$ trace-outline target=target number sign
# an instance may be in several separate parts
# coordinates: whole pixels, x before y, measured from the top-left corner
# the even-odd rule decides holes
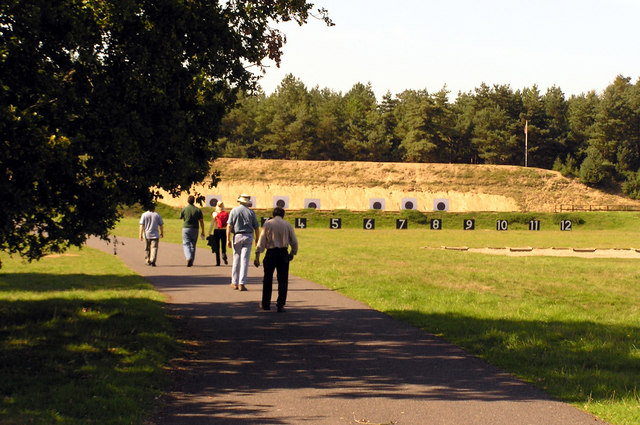
[[[532,231],[539,231],[540,229],[540,221],[538,220],[530,220],[529,223],[529,230]]]
[[[496,229],[499,231],[504,231],[508,230],[508,221],[506,220],[497,220]]]
[[[442,228],[442,220],[440,219],[432,219],[430,223],[431,230],[441,230]]]
[[[408,220],[406,219],[397,219],[396,222],[396,229],[408,229]]]
[[[306,228],[307,226],[307,222],[306,218],[295,218],[295,228],[302,229]]]
[[[465,219],[463,222],[463,229],[466,230],[475,230],[475,220],[473,219]]]
[[[365,219],[367,218],[363,219],[363,229],[368,230],[374,230],[375,228],[375,219]]]
[[[331,218],[330,221],[329,225],[331,229],[341,229],[341,218]]]
[[[560,223],[560,227],[561,231],[571,231],[572,229],[572,224],[571,220],[562,220]]]

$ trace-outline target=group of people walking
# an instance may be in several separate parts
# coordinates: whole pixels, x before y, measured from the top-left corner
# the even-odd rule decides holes
[[[266,251],[263,262],[264,275],[261,305],[261,310],[270,310],[273,282],[273,274],[277,272],[278,290],[278,297],[276,302],[277,312],[284,312],[287,296],[289,263],[298,252],[298,242],[292,226],[284,220],[285,210],[279,207],[273,208],[273,217],[265,222],[261,233],[256,213],[251,209],[251,201],[249,195],[241,194],[237,200],[239,205],[227,213],[222,202],[218,202],[213,213],[207,241],[215,255],[216,266],[220,266],[221,260],[228,265],[226,248],[232,248],[233,256],[230,285],[234,290],[247,291],[246,285],[252,245],[256,244],[254,265],[259,268],[261,254]],[[201,238],[205,239],[204,217],[201,210],[194,205],[195,197],[190,195],[187,200],[188,205],[181,210],[180,217],[183,221],[182,238],[187,267],[192,267],[194,263],[199,229]],[[164,224],[161,216],[152,208],[142,214],[140,221],[139,239],[145,242],[145,261],[147,265],[155,267],[157,256],[159,239],[164,237]]]

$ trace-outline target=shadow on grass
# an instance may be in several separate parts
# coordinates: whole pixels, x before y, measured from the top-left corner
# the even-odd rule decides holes
[[[37,293],[56,291],[81,290],[97,291],[100,290],[109,290],[113,291],[122,290],[150,289],[149,284],[136,275],[127,275],[123,276],[111,275],[67,274],[25,273],[2,273],[0,281],[0,292],[27,291]]]
[[[107,424],[140,423],[150,410],[155,398],[169,381],[162,368],[177,351],[173,336],[172,325],[165,315],[163,303],[147,298],[120,297],[118,290],[128,289],[150,289],[148,284],[137,277],[106,276],[26,274],[4,274],[3,281],[11,287],[1,287],[0,292],[21,291],[38,292],[57,291],[51,298],[34,300],[0,300],[0,404],[4,423],[65,424],[83,424],[94,423]],[[74,289],[105,291],[104,299],[96,300],[60,296],[58,292]]]
[[[457,315],[427,314],[416,311],[389,311],[391,316],[438,335],[442,335],[448,340],[482,357],[492,364],[507,370],[532,383],[559,399],[569,402],[584,403],[588,401],[612,401],[617,398],[626,398],[638,405],[637,388],[640,379],[640,361],[638,357],[636,344],[640,337],[640,327],[608,325],[585,321],[578,322],[550,321],[505,320],[483,319]]]

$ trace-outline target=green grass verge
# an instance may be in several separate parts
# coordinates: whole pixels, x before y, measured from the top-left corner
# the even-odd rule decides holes
[[[640,308],[637,301],[640,297],[640,262],[633,260],[496,256],[427,248],[435,232],[427,230],[382,230],[374,232],[350,229],[340,231],[308,229],[298,232],[301,253],[292,264],[291,273],[317,282],[366,303],[372,307],[442,337],[541,388],[557,399],[571,403],[614,424],[640,424],[640,347]],[[613,232],[597,232],[591,242],[606,243]],[[440,243],[448,237],[457,241],[461,236],[452,231],[439,231]],[[563,234],[547,232],[544,244],[555,244],[553,238]],[[530,232],[520,231],[525,235],[510,233],[516,239],[526,236]]]
[[[44,258],[38,262],[28,263],[3,255],[0,275],[0,424],[142,424],[149,414],[157,397],[169,381],[163,368],[177,351],[172,325],[163,310],[164,299],[144,280],[122,265],[115,257],[87,248],[69,251],[68,255]]]

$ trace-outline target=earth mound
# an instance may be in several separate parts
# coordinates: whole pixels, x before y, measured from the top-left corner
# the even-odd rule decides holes
[[[221,171],[221,182],[210,190],[206,181],[191,189],[214,199],[224,201],[227,207],[234,207],[239,194],[245,193],[255,197],[255,207],[261,209],[272,208],[277,200],[286,200],[288,209],[304,209],[312,199],[318,208],[326,210],[345,209],[357,211],[373,208],[372,200],[381,201],[385,210],[399,210],[405,208],[407,200],[411,200],[414,208],[423,211],[434,211],[435,200],[446,200],[450,212],[490,211],[537,212],[553,212],[572,208],[613,209],[625,208],[640,209],[640,203],[620,195],[607,193],[587,187],[576,180],[567,178],[554,171],[529,167],[488,165],[357,162],[335,161],[307,161],[221,158],[212,163],[212,169]],[[172,198],[165,193],[164,202],[178,207],[186,204],[186,194],[180,198]]]

